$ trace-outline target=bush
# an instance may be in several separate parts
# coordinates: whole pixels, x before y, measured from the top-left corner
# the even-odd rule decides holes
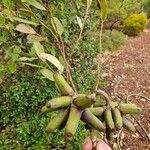
[[[148,18],[150,18],[150,0],[145,0],[144,3],[144,9],[147,14]]]
[[[135,36],[139,34],[139,33],[143,31],[143,30],[146,26],[148,21],[146,15],[143,13],[139,13],[141,14],[134,14],[124,20],[122,25],[122,29],[124,33],[130,36]]]
[[[102,42],[102,46],[104,51],[111,51],[116,50],[124,43],[125,39],[125,35],[123,33],[116,30],[111,30],[113,31],[108,30],[104,32]]]

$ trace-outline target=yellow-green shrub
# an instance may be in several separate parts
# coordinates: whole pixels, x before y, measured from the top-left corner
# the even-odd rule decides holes
[[[139,34],[146,26],[148,22],[147,17],[144,13],[139,13],[141,14],[134,14],[130,16],[124,20],[122,25],[122,29],[124,33],[131,36],[135,36]]]

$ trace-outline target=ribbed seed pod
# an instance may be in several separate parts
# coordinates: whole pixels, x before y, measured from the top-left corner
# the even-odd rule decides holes
[[[99,131],[104,131],[105,130],[105,126],[104,125],[96,116],[91,113],[89,109],[86,109],[83,113],[82,118],[85,122],[95,129]]]
[[[114,122],[112,117],[112,113],[110,109],[107,109],[104,113],[104,119],[106,123],[106,127],[107,126],[109,130],[113,130],[115,127]]]
[[[104,107],[100,107],[92,108],[94,107],[88,108],[93,115],[97,116],[101,116],[102,114],[106,109],[105,105]]]
[[[68,109],[64,109],[66,110],[61,110],[49,123],[46,128],[46,132],[48,133],[52,133],[53,132],[57,129],[60,129],[62,125],[66,120],[68,115]]]
[[[55,73],[54,75],[54,79],[57,86],[60,91],[61,95],[64,96],[73,96],[74,94],[74,92],[70,85],[68,84],[64,77],[60,74],[59,73]]]
[[[123,118],[123,124],[124,128],[125,128],[133,132],[137,131],[136,130],[134,126],[131,121],[130,121],[124,117]]]
[[[95,100],[91,98],[84,94],[79,94],[75,100],[74,99],[74,104],[78,107],[82,109],[86,108],[92,105],[95,101]]]
[[[75,134],[76,131],[81,117],[82,112],[75,107],[76,106],[71,106],[69,115],[66,125],[65,130],[65,134],[67,138],[67,139],[71,140],[72,139],[74,134]]]
[[[113,118],[115,125],[116,129],[121,129],[123,125],[122,117],[120,111],[116,108],[115,107],[112,111]]]
[[[124,114],[136,114],[141,113],[142,109],[137,106],[138,105],[132,104],[120,104],[119,106],[119,110]]]
[[[68,106],[72,103],[72,98],[68,96],[64,96],[60,97],[54,98],[46,103],[46,107],[51,109],[55,109],[62,108]]]

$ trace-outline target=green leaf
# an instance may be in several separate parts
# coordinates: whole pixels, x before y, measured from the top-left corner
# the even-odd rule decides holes
[[[30,61],[30,62],[37,59],[38,58],[33,57],[29,58],[30,57],[21,57],[20,56],[19,61]]]
[[[14,63],[10,63],[8,66],[9,71],[12,73],[14,73],[16,70],[16,65]]]
[[[24,19],[18,17],[14,17],[13,19],[19,22],[21,22],[27,24],[36,25],[34,26],[39,25],[37,23]]]
[[[58,59],[52,55],[45,53],[41,53],[40,56],[45,59],[49,61],[51,63],[62,73],[64,69],[63,65],[62,65]]]
[[[48,78],[49,80],[54,81],[53,74],[53,72],[45,68],[46,69],[41,69],[40,71],[44,77]]]
[[[0,17],[0,25],[4,25],[5,23],[5,18],[4,17]]]
[[[101,19],[104,20],[106,19],[107,15],[107,7],[106,0],[98,0],[99,4],[101,8]]]
[[[30,33],[27,37],[28,43],[34,43],[32,42],[37,41],[41,42],[46,40],[46,38],[44,37],[31,34]]]
[[[23,24],[19,24],[16,26],[16,30],[23,33],[30,34],[36,34],[35,30],[31,27],[29,25]]]
[[[34,48],[36,53],[41,60],[44,61],[46,60],[42,57],[41,56],[41,55],[39,54],[44,53],[44,48],[39,41],[34,41],[33,44],[33,48]]]
[[[89,9],[92,3],[92,0],[87,0],[87,9]]]
[[[83,27],[83,24],[81,20],[78,16],[76,16],[78,24],[79,24],[80,29],[84,28]]]
[[[38,9],[42,10],[46,10],[44,6],[41,6],[43,5],[38,2],[39,1],[33,0],[26,0],[29,4],[37,8]]]
[[[57,34],[58,33],[60,36],[63,32],[63,27],[60,21],[55,17],[54,17],[50,19],[52,20],[51,21],[53,28]]]
[[[5,7],[9,9],[13,7],[13,2],[10,2],[13,0],[2,0],[2,4],[3,3]]]

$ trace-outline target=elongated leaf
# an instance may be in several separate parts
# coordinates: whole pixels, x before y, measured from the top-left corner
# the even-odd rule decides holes
[[[40,56],[45,59],[52,63],[60,72],[63,72],[64,68],[62,64],[61,64],[57,58],[52,55],[45,53],[41,53]]]
[[[31,34],[30,33],[27,37],[28,43],[34,43],[32,42],[37,41],[41,42],[46,40],[46,38],[44,37]]]
[[[81,20],[78,16],[76,16],[78,24],[79,24],[80,29],[84,28],[83,27],[83,24]]]
[[[49,80],[54,81],[53,74],[54,73],[49,70],[45,68],[46,69],[41,69],[40,71],[44,77],[48,78]]]
[[[92,0],[87,0],[87,9],[89,9],[92,3]]]
[[[36,34],[35,30],[31,27],[29,25],[23,24],[19,24],[16,26],[16,30],[23,33],[30,34]]]
[[[57,34],[58,33],[60,36],[63,32],[63,27],[60,21],[55,17],[54,17],[50,19],[52,20],[51,21],[53,28]]]
[[[21,57],[20,56],[19,61],[30,61],[30,62],[37,59],[38,58],[33,57],[29,58],[30,57]]]
[[[13,19],[19,22],[25,23],[25,24],[38,25],[37,23],[24,19],[18,17],[14,17]]]
[[[42,10],[46,10],[44,6],[41,6],[43,5],[38,2],[39,1],[33,0],[26,0],[26,2],[27,2],[31,5],[38,9]]]
[[[107,7],[106,0],[98,0],[99,4],[101,8],[101,19],[105,20],[107,16],[107,9],[106,11]]]
[[[35,50],[35,51],[39,58],[43,61],[44,61],[46,60],[42,57],[41,57],[40,53],[44,53],[44,48],[39,41],[35,41],[33,42],[33,46]]]

